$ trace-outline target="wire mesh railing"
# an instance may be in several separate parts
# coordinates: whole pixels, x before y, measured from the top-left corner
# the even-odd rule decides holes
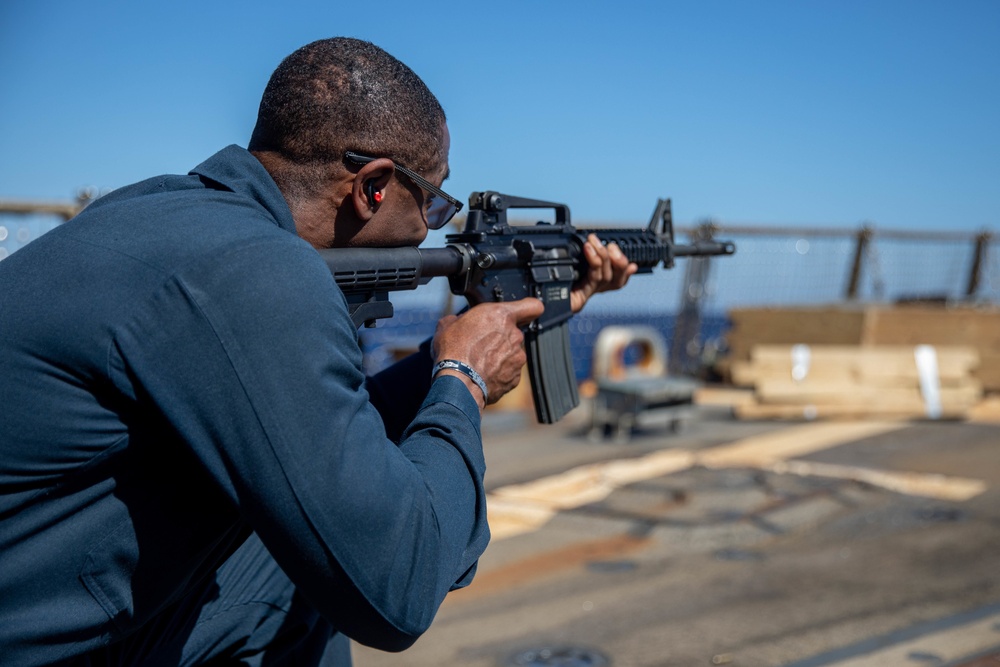
[[[1000,276],[996,272],[997,249],[992,246],[990,233],[880,231],[868,225],[855,229],[792,228],[788,227],[745,227],[713,225],[714,235],[735,241],[738,248],[736,256],[712,263],[713,280],[707,291],[715,297],[714,308],[830,303],[851,301],[888,303],[919,300],[943,302],[995,302],[999,297]]]
[[[584,311],[570,322],[574,366],[578,379],[589,377],[594,343],[601,330],[608,325],[643,325],[659,331],[675,355],[679,351],[693,361],[724,352],[724,335],[729,325],[727,314],[735,308],[776,307],[854,303],[904,303],[920,302],[995,305],[1000,301],[1000,248],[988,231],[973,232],[880,230],[870,225],[848,228],[737,226],[714,222],[675,230],[679,242],[707,235],[735,242],[738,251],[732,256],[678,260],[676,268],[635,277],[623,290],[594,298]],[[436,318],[461,306],[449,295],[447,281],[435,280],[415,291],[393,294],[397,316],[373,329],[360,331],[369,370],[377,370],[433,333]],[[67,216],[64,209],[32,213],[0,206],[0,260],[61,223]]]

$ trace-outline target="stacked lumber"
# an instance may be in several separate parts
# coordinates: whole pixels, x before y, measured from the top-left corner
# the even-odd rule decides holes
[[[908,306],[904,307],[869,308],[866,313],[865,329],[862,336],[862,344],[903,345],[970,346],[978,352],[980,363],[974,374],[986,391],[1000,391],[1000,308]]]
[[[759,345],[861,345],[867,309],[863,307],[845,306],[824,307],[795,307],[743,308],[730,310],[729,317],[732,325],[726,336],[731,359],[735,361],[749,361],[751,349]]]
[[[1000,307],[912,305],[839,305],[837,306],[735,309],[729,313],[733,327],[727,336],[731,363],[749,360],[752,348],[761,345],[839,345],[867,347],[932,345],[938,348],[958,346],[973,348],[978,354],[979,362],[973,374],[987,392],[1000,392]]]
[[[752,388],[754,401],[733,407],[738,417],[749,418],[965,418],[982,397],[982,384],[973,376],[979,362],[978,352],[970,347],[820,345],[809,346],[799,345],[758,345],[751,349],[746,360],[732,362],[731,373],[734,384]]]

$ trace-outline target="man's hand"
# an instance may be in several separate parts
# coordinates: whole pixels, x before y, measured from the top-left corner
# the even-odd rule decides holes
[[[519,384],[522,368],[527,360],[523,345],[523,334],[520,328],[543,314],[544,307],[540,299],[526,298],[518,301],[478,304],[460,315],[449,315],[439,320],[433,343],[435,360],[451,359],[464,362],[476,370],[485,381],[490,404],[494,403]],[[476,400],[484,407],[482,392],[470,379],[460,372],[446,369],[439,373],[452,375],[465,381]]]
[[[606,291],[617,290],[624,286],[630,276],[637,272],[636,264],[630,263],[615,243],[605,246],[596,235],[590,234],[583,249],[590,268],[589,273],[581,277],[572,290],[570,300],[573,313],[578,313],[593,294]]]

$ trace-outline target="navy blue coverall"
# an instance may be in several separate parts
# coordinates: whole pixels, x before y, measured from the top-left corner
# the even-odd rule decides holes
[[[355,640],[387,650],[403,650],[427,628],[449,588],[467,584],[487,541],[479,410],[464,384],[451,376],[431,381],[428,349],[373,378],[365,379],[357,336],[342,295],[317,252],[297,236],[290,211],[273,181],[254,156],[230,145],[184,176],[160,176],[113,192],[90,205],[80,215],[0,262],[0,664],[31,665],[76,659],[82,664],[196,663],[211,657],[236,657],[260,664],[298,663],[296,638],[318,655],[330,634]],[[250,607],[271,610],[255,618]]]

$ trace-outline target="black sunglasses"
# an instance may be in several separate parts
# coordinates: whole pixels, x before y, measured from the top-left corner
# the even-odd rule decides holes
[[[462,203],[408,168],[404,167],[392,159],[395,170],[404,175],[424,191],[425,199],[424,203],[425,223],[429,229],[439,229],[448,223],[463,207]],[[359,164],[366,164],[380,158],[363,155],[349,151],[344,156],[349,161]]]

